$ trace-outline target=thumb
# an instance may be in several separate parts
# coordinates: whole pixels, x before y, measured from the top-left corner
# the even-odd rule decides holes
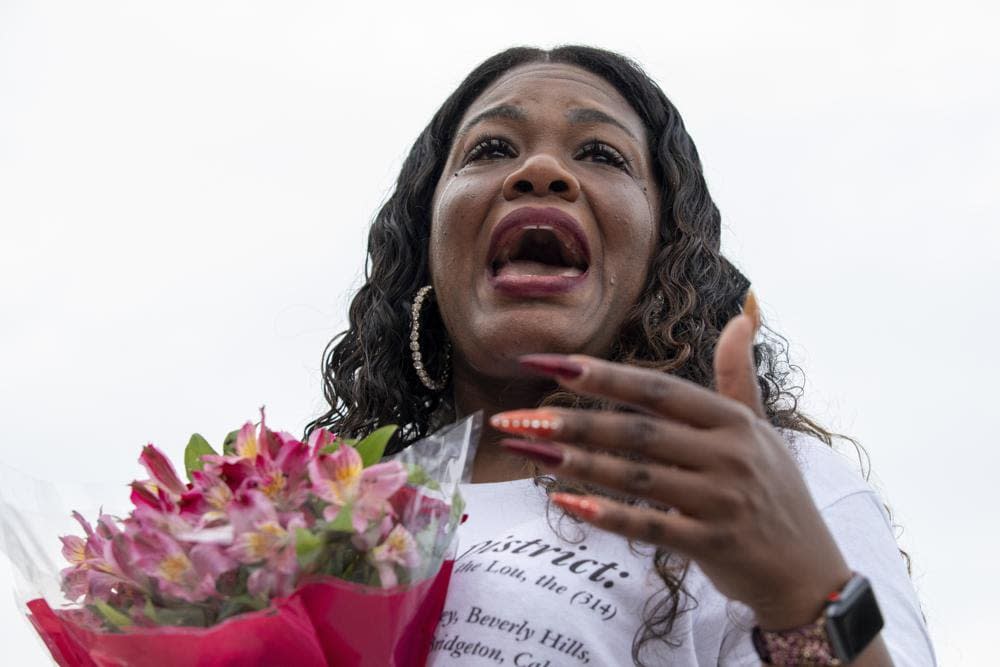
[[[760,324],[760,317],[756,298],[752,291],[748,291],[741,314],[731,319],[724,328],[718,341],[714,357],[714,369],[716,389],[719,393],[742,403],[750,408],[759,418],[765,415],[753,357],[752,348],[755,336]]]

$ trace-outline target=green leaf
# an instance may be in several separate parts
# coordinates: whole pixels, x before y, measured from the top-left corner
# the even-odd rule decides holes
[[[348,445],[355,448],[359,440],[351,438],[336,438],[335,440],[321,449],[319,454],[332,454],[336,452],[341,445]]]
[[[161,607],[157,609],[156,614],[161,625],[168,626],[199,627],[205,627],[210,625],[210,618],[206,610],[192,604],[187,604],[177,607]]]
[[[421,556],[419,566],[411,571],[416,578],[423,578],[425,573],[429,574],[440,565],[443,554],[438,554],[435,548],[438,544],[442,533],[439,518],[432,516],[427,526],[413,535],[417,549]]]
[[[230,598],[224,601],[220,608],[216,622],[218,622],[236,615],[249,612],[261,610],[267,606],[266,600],[247,594]]]
[[[353,532],[352,515],[352,509],[350,505],[345,505],[340,510],[334,520],[328,524],[328,529],[337,532]]]
[[[405,464],[408,474],[407,483],[414,486],[420,486],[437,491],[441,488],[439,483],[430,477],[422,467],[416,464]]]
[[[184,453],[184,461],[185,467],[189,481],[193,481],[191,472],[203,469],[204,463],[201,457],[205,455],[213,455],[217,454],[204,437],[197,433],[191,435]]]
[[[323,539],[309,530],[304,528],[298,528],[295,533],[295,546],[297,559],[301,568],[305,569],[311,566],[319,555],[323,546]]]
[[[397,429],[397,425],[389,425],[380,428],[374,431],[359,442],[356,446],[356,448],[362,459],[364,468],[379,462],[390,439]]]
[[[115,629],[133,625],[132,621],[127,615],[101,600],[95,599],[93,603],[95,610],[108,625]]]
[[[239,432],[239,429],[227,433],[224,439],[223,446],[223,453],[226,455],[235,455],[236,453],[235,446]]]
[[[452,526],[457,526],[460,522],[466,506],[464,499],[457,488],[452,497],[451,513],[450,514],[449,521]]]
[[[404,464],[408,472],[407,483],[416,486],[421,486],[427,483],[430,478],[421,466],[409,463]]]
[[[156,609],[152,602],[151,598],[147,597],[145,602],[144,611],[145,615],[152,621],[157,624],[160,624],[156,611]]]

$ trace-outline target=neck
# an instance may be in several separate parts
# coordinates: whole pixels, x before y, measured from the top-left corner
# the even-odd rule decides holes
[[[498,443],[501,438],[507,436],[489,427],[488,420],[493,415],[507,410],[537,407],[543,398],[553,387],[552,383],[544,380],[528,379],[492,378],[482,375],[456,359],[453,369],[453,381],[454,401],[458,419],[482,409],[484,416],[484,424],[473,467],[472,482],[477,483],[506,481],[532,477],[531,466],[524,460],[504,450]]]

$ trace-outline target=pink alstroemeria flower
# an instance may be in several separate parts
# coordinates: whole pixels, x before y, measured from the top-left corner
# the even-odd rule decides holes
[[[309,448],[289,433],[272,431],[266,427],[264,411],[262,407],[260,424],[258,428],[251,422],[247,422],[238,432],[233,448],[234,454],[222,456],[215,455],[202,457],[205,464],[202,474],[208,479],[223,479],[233,494],[253,487],[260,490],[281,510],[293,511],[307,501],[309,492],[307,465],[309,458]],[[184,500],[194,512],[203,507],[197,492],[206,492],[205,479],[199,479],[195,472],[194,494]]]
[[[158,488],[167,491],[173,499],[177,499],[187,491],[187,486],[181,481],[169,460],[153,444],[148,444],[143,449],[139,461],[149,472],[151,480]]]
[[[126,546],[127,539],[118,526],[114,517],[103,513],[99,516],[96,529],[78,512],[73,512],[73,517],[83,528],[86,538],[71,536],[63,537],[63,554],[72,564],[61,571],[64,592],[72,600],[84,596],[87,603],[93,598],[107,599],[113,589],[123,584],[139,587],[139,574],[132,569]]]
[[[407,480],[407,472],[403,465],[397,461],[379,463],[364,469],[362,459],[355,448],[343,444],[332,454],[319,454],[308,464],[313,494],[330,504],[324,510],[324,519],[333,520],[344,506],[351,505],[353,529],[358,533],[364,533],[371,521],[380,521],[382,517],[394,511],[388,500]]]
[[[242,426],[238,433],[234,448],[237,456],[244,459],[255,460],[259,455],[272,460],[277,457],[282,440],[266,426],[266,418],[265,411],[262,406],[260,410],[261,418],[259,428],[249,421]]]
[[[318,497],[326,501],[336,508],[333,513],[335,517],[337,509],[351,501],[357,496],[364,468],[361,457],[353,447],[341,446],[332,454],[319,454],[309,464],[309,474],[313,485],[312,492]]]
[[[226,509],[233,496],[233,490],[215,469],[211,469],[193,471],[191,475],[192,479],[192,489],[183,495],[179,502],[179,511],[181,515],[195,520],[200,524],[204,525],[227,520]]]
[[[229,508],[235,535],[232,544],[227,549],[227,554],[239,562],[248,565],[258,565],[247,580],[248,592],[252,595],[286,595],[291,592],[298,567],[295,548],[295,529],[307,526],[304,519],[298,512],[287,515],[284,522],[264,493],[258,490],[248,490],[238,495]]]
[[[137,509],[141,507],[162,513],[174,513],[178,507],[176,502],[179,498],[175,498],[165,489],[150,481],[134,481],[131,485],[132,490],[130,498],[133,504]]]
[[[62,554],[71,565],[60,571],[63,591],[69,599],[75,600],[87,594],[90,588],[90,579],[91,569],[99,567],[103,559],[101,538],[97,536],[89,522],[74,510],[73,517],[82,527],[87,537],[83,538],[73,535],[59,537],[63,544]]]
[[[124,524],[125,531],[131,539],[139,533],[154,531],[162,532],[175,539],[187,542],[210,542],[215,543],[231,541],[231,529],[228,538],[218,529],[227,527],[228,519],[223,511],[210,512],[205,507],[199,507],[202,511],[194,511],[190,491],[175,501],[167,497],[163,489],[159,489],[158,495],[154,496],[143,482],[133,482],[132,487],[132,498],[135,508]]]
[[[157,531],[139,532],[133,537],[132,542],[137,567],[158,584],[158,588],[164,595],[192,602],[198,602],[217,596],[216,582],[219,577],[237,566],[236,560],[228,556],[223,548],[215,544],[196,544],[188,549],[167,534]]]
[[[328,430],[324,428],[318,428],[311,433],[308,440],[308,446],[311,453],[311,457],[315,458],[321,454],[323,449],[338,442],[339,438]]]
[[[220,468],[227,465],[235,465],[239,468],[229,470],[236,478],[229,483],[235,490],[244,479],[243,475],[251,470],[255,462],[259,456],[268,456],[270,451],[261,449],[257,434],[257,428],[252,421],[247,421],[237,432],[237,436],[232,448],[233,454],[213,455],[204,455],[201,460],[206,463],[204,470],[216,473],[222,472]],[[261,429],[265,428],[261,423]]]
[[[269,432],[269,441],[272,445],[269,450],[273,453],[266,457],[258,457],[255,471],[258,477],[259,484],[258,488],[274,503],[279,510],[292,510],[301,506],[308,498],[310,489],[308,471],[309,447],[289,434]]]
[[[149,480],[132,482],[131,499],[137,510],[141,509],[148,514],[172,514],[177,512],[179,502],[188,489],[178,476],[169,460],[151,443],[143,448],[139,461],[147,470],[150,476]]]
[[[380,582],[383,588],[388,588],[397,585],[398,581],[395,566],[399,566],[410,569],[416,568],[420,563],[420,556],[414,537],[401,524],[397,524],[389,533],[383,542],[372,549],[369,553],[369,558],[379,574]]]
[[[256,427],[252,422],[248,421],[239,430],[234,448],[237,455],[242,458],[254,460],[261,452],[257,436]]]

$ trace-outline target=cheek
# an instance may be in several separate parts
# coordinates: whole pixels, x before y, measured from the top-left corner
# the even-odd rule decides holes
[[[468,280],[469,273],[473,268],[480,249],[479,236],[489,202],[482,185],[473,178],[462,175],[456,176],[449,174],[435,196],[432,207],[430,243],[430,269],[436,283],[444,281]]]
[[[654,210],[643,191],[634,187],[621,187],[610,193],[615,196],[607,197],[602,217],[606,222],[605,238],[608,280],[623,285],[639,284],[639,290],[645,279],[647,268],[658,237],[658,221]]]
[[[430,244],[431,264],[432,271],[444,267],[439,265],[457,253],[451,252],[455,244],[460,243],[463,227],[459,222],[467,216],[464,210],[474,198],[458,178],[449,177],[436,196],[432,208]]]

